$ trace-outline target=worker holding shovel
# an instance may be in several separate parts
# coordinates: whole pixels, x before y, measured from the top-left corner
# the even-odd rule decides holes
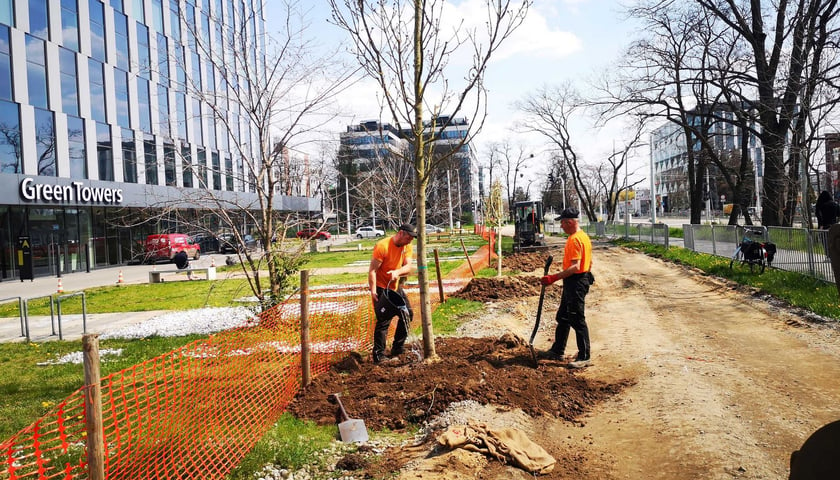
[[[396,315],[400,318],[396,330],[390,354],[391,359],[402,354],[404,345],[413,315],[408,299],[400,284],[400,279],[413,271],[411,242],[417,237],[415,226],[408,224],[402,224],[395,235],[378,241],[374,248],[368,274],[369,286],[377,320],[374,332],[373,359],[374,363],[383,362],[386,358],[385,354],[387,335],[392,320]]]
[[[590,238],[579,226],[579,213],[575,208],[564,209],[559,218],[563,231],[569,235],[565,246],[561,273],[542,276],[541,283],[545,286],[550,285],[559,280],[563,279],[563,289],[560,306],[556,315],[557,324],[553,346],[543,356],[550,359],[563,360],[570,329],[575,329],[578,352],[575,360],[567,364],[571,368],[582,368],[590,365],[590,341],[588,329],[585,319],[585,298],[594,279],[590,271],[592,250]]]

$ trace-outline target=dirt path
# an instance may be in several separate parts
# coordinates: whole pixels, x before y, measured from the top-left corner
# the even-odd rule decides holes
[[[637,382],[581,419],[581,426],[549,421],[537,428],[547,431],[544,441],[561,440],[554,447],[562,460],[564,451],[581,453],[585,459],[576,478],[589,479],[659,478],[668,479],[787,478],[790,456],[815,429],[840,417],[840,338],[837,330],[804,322],[798,317],[731,288],[723,282],[619,247],[598,248],[594,253],[596,282],[587,301],[587,315],[591,329],[594,366],[582,373],[587,379],[633,379]],[[538,346],[549,347],[549,329],[539,335]]]
[[[343,391],[360,416],[379,428],[401,429],[407,420],[419,421],[454,416],[446,407],[455,401],[472,400],[456,410],[457,423],[480,421],[491,427],[516,426],[558,460],[554,471],[540,478],[590,480],[647,479],[787,479],[790,456],[814,430],[840,417],[840,327],[809,322],[787,308],[777,307],[724,281],[610,244],[599,244],[593,253],[596,281],[587,300],[587,318],[591,329],[593,366],[581,371],[568,371],[558,362],[544,361],[534,370],[523,342],[503,341],[505,333],[528,339],[538,304],[538,281],[547,253],[508,257],[505,268],[522,272],[515,278],[477,280],[458,294],[488,302],[486,312],[460,326],[455,339],[438,338],[441,363],[420,363],[404,354],[395,365],[376,366],[361,357],[349,369],[317,377],[314,385],[290,406],[294,413],[326,424],[333,423],[335,407],[326,403],[327,392]],[[499,480],[532,478],[523,471],[463,450],[444,453],[429,441],[411,448],[392,448],[366,472],[372,479],[401,468],[400,479],[450,480],[471,479]],[[552,342],[560,290],[557,285],[548,288],[541,329],[536,340],[537,350],[546,350]],[[558,263],[563,251],[559,246],[551,251]],[[570,338],[568,355],[574,355],[574,340]]]

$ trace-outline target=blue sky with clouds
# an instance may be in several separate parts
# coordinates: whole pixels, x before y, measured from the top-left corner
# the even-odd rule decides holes
[[[489,91],[488,116],[483,129],[474,145],[480,162],[483,158],[483,147],[488,142],[507,137],[526,144],[538,155],[546,148],[541,139],[521,135],[512,130],[518,114],[512,104],[543,85],[559,84],[567,80],[579,80],[596,75],[598,71],[609,67],[634,34],[631,25],[624,21],[618,2],[611,0],[535,0],[522,27],[504,44],[492,61],[485,79]],[[378,118],[375,96],[377,88],[369,83],[356,86],[343,103],[348,116],[335,127],[336,135],[349,123]],[[592,160],[603,157],[613,150],[613,138],[621,131],[617,126],[601,132],[595,132],[587,122],[579,122],[576,127],[574,142],[585,159]],[[306,2],[307,16],[311,23],[310,32],[326,46],[347,42],[346,33],[326,21],[331,16],[326,0]],[[446,9],[455,21],[479,18],[483,0],[451,0]],[[279,2],[268,1],[266,7],[266,23],[269,34],[282,17]],[[537,179],[542,161],[537,161],[530,174]]]

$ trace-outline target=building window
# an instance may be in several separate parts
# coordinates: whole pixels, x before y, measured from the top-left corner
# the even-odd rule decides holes
[[[201,102],[197,99],[193,99],[193,127],[194,129],[193,136],[197,144],[203,144],[204,142],[202,123]]]
[[[7,100],[12,100],[13,91],[12,90],[12,76],[10,50],[10,29],[6,26],[0,26],[0,99]]]
[[[129,129],[122,129],[122,147],[123,161],[124,181],[128,183],[137,183],[137,161],[135,140],[133,131]]]
[[[44,40],[49,40],[49,17],[48,0],[29,0],[29,33]]]
[[[158,102],[159,124],[159,130],[162,136],[171,137],[170,117],[169,108],[169,90],[164,86],[158,84]]]
[[[152,7],[153,27],[156,32],[162,33],[164,32],[163,23],[163,13],[162,0],[152,0]]]
[[[76,54],[73,50],[69,50],[65,48],[59,48],[60,73],[61,95],[63,112],[69,115],[79,116],[79,107],[78,96]]]
[[[18,104],[0,100],[0,172],[5,173],[22,173],[21,154],[20,117]]]
[[[117,124],[124,128],[130,128],[130,115],[128,95],[128,73],[119,69],[114,69],[114,77]]]
[[[106,122],[106,102],[104,80],[103,64],[93,59],[89,59],[89,76],[91,104],[91,115],[93,119],[98,122]]]
[[[225,161],[226,187],[226,191],[234,191],[233,165],[232,160],[227,154],[225,157]]]
[[[201,79],[201,61],[200,56],[196,53],[192,53],[191,56],[192,78],[190,79],[193,86],[196,90],[201,91],[203,87]]]
[[[161,85],[169,86],[169,77],[170,73],[169,66],[169,56],[167,39],[163,34],[157,33],[157,43],[158,71]]]
[[[9,26],[15,26],[14,21],[14,11],[13,7],[14,3],[14,0],[0,0],[0,23]]]
[[[128,34],[128,19],[126,15],[115,11],[114,13],[115,33],[116,61],[116,66],[121,69],[128,71],[130,67],[130,60]]]
[[[195,186],[197,188],[206,188],[207,184],[207,175],[206,152],[202,146],[197,149],[197,167],[196,171],[197,179]]]
[[[67,115],[68,142],[69,146],[69,159],[70,177],[77,179],[87,179],[88,175],[85,146],[85,138],[84,121],[79,117]]]
[[[61,0],[62,41],[63,46],[76,51],[80,51],[79,42],[79,31],[78,6],[76,0]]]
[[[183,186],[186,188],[193,188],[193,167],[191,163],[191,150],[189,144],[184,144],[181,148],[182,161],[183,173]]]
[[[143,142],[144,146],[144,158],[145,176],[146,184],[151,185],[158,185],[157,160],[155,137],[147,135]]]
[[[139,120],[139,129],[147,133],[152,133],[151,124],[151,111],[149,85],[149,81],[143,78],[138,78],[137,81],[138,106]]]
[[[246,191],[246,182],[244,166],[244,159],[240,156],[238,156],[236,162],[237,166],[238,182],[237,188],[241,191]]]
[[[176,155],[175,146],[171,143],[164,142],[163,146],[164,154],[164,164],[165,184],[168,186],[177,186],[176,171],[175,164],[176,166]]]
[[[148,27],[138,22],[136,24],[138,52],[138,73],[142,78],[151,79],[151,57],[150,40]]]
[[[217,190],[222,190],[221,175],[221,170],[220,157],[218,152],[211,152],[212,164],[212,168],[213,182],[212,189]]]
[[[27,81],[29,94],[29,104],[35,107],[48,108],[48,99],[46,78],[45,47],[44,41],[26,34]]]
[[[116,11],[122,13],[124,13],[124,8],[123,1],[121,0],[110,0],[110,6]]]
[[[140,22],[145,23],[145,19],[144,0],[133,0],[133,6],[132,13],[134,18]]]
[[[56,161],[56,141],[54,117],[52,111],[35,108],[35,124],[37,167],[37,174],[44,176],[58,176]]]
[[[180,44],[181,42],[180,12],[178,2],[174,1],[170,1],[170,36],[176,44]],[[195,28],[192,25],[191,28]]]
[[[112,137],[109,125],[102,123],[96,123],[97,145],[97,158],[99,170],[99,180],[106,181],[114,181],[114,167],[112,145]]]
[[[182,92],[177,92],[175,96],[177,116],[176,120],[178,131],[178,135],[180,139],[185,140],[187,139],[186,95]]]
[[[107,62],[105,37],[104,16],[104,5],[98,0],[89,0],[90,27],[91,37],[91,53],[93,58],[101,62]]]

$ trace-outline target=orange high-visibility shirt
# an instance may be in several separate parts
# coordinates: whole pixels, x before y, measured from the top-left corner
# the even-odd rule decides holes
[[[386,272],[398,269],[410,261],[413,251],[411,244],[408,244],[403,247],[398,247],[393,243],[393,236],[381,240],[376,243],[373,252],[373,259],[383,262],[376,271],[376,281],[378,287],[387,288],[390,277]],[[396,284],[391,284],[390,289],[396,289]]]

